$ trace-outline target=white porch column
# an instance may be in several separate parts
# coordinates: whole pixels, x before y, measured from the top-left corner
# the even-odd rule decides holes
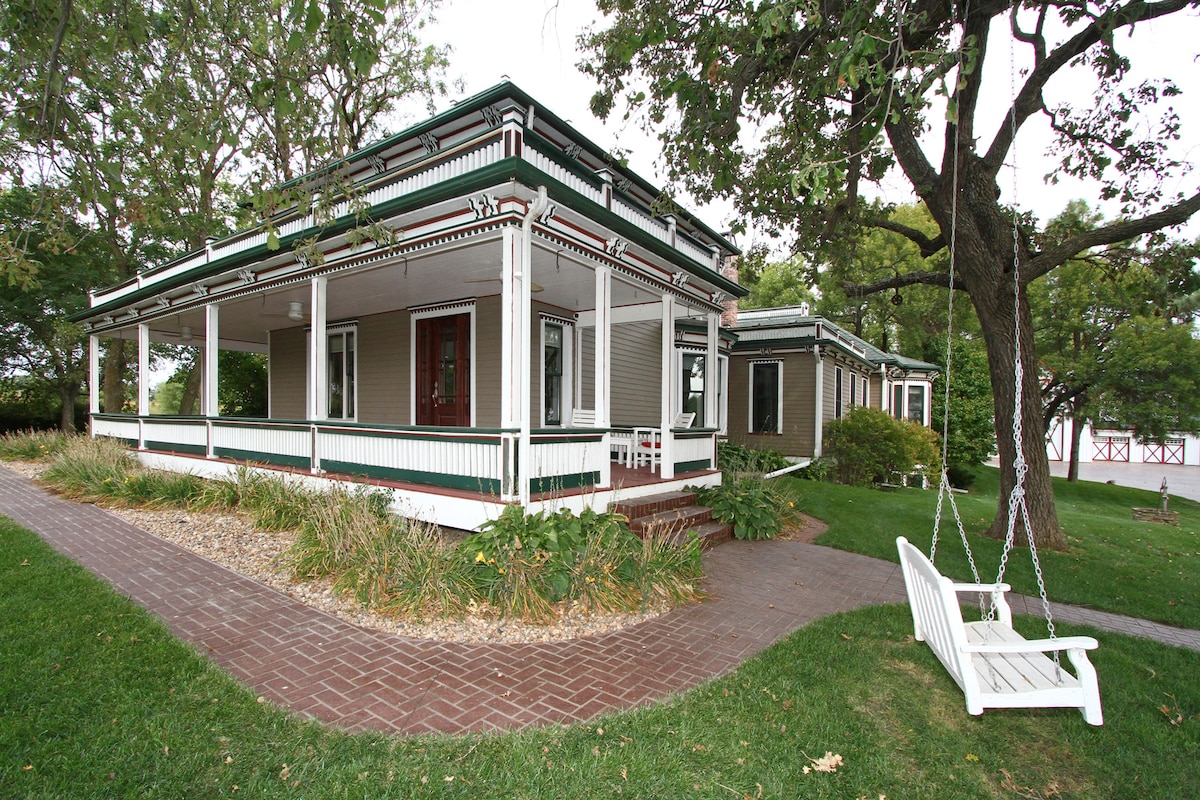
[[[89,397],[89,414],[96,414],[100,412],[100,349],[99,336],[92,333],[89,337],[89,368],[88,375]]]
[[[595,426],[608,430],[611,426],[611,269],[606,266],[598,266],[595,270],[595,337],[594,394]],[[608,455],[611,433],[605,432],[603,440],[603,456],[601,460],[599,488],[611,487],[611,461]]]
[[[671,429],[674,416],[672,403],[674,370],[673,366],[674,344],[674,297],[669,294],[664,294],[661,299],[662,311],[661,388],[660,419],[661,437],[660,464],[660,478],[671,480],[674,476],[674,457],[673,436]]]
[[[500,427],[510,433],[502,434],[502,477],[501,500],[521,499],[520,485],[523,481],[519,475],[521,463],[513,449],[515,444],[510,437],[513,429],[520,429],[520,411],[522,359],[528,359],[528,354],[522,354],[518,344],[521,326],[521,308],[519,288],[516,275],[520,268],[520,251],[523,246],[523,235],[511,227],[502,230],[501,249],[501,372]]]
[[[823,356],[820,347],[814,347],[815,375],[814,385],[815,389],[814,398],[815,403],[814,424],[814,444],[812,458],[818,458],[822,452],[824,400],[823,379]]]
[[[149,413],[149,383],[150,331],[148,324],[139,324],[137,328],[138,344],[138,381],[137,412],[139,419],[139,449],[145,449],[144,419]]]
[[[201,413],[207,417],[219,416],[218,395],[219,317],[219,306],[213,303],[205,306],[205,335],[202,359]]]
[[[707,348],[705,360],[705,377],[704,390],[705,394],[704,427],[709,428],[719,428],[718,390],[718,358],[719,314],[711,312],[707,316]]]
[[[324,277],[311,278],[310,290],[311,326],[308,373],[308,399],[306,413],[310,421],[319,421],[327,418],[328,378],[326,321],[327,305],[327,287],[328,279]]]
[[[205,306],[205,340],[202,355],[202,367],[201,412],[206,418],[206,457],[215,458],[213,427],[211,418],[219,416],[218,387],[219,327],[219,306],[213,302]]]
[[[328,279],[324,277],[313,277],[310,286],[311,330],[309,351],[308,382],[309,392],[307,406],[308,418],[310,422],[310,470],[315,473],[322,471],[318,445],[318,433],[315,423],[328,418],[328,371],[326,322],[327,308],[327,289]]]

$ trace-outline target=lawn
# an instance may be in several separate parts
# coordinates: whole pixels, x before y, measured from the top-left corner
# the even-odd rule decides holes
[[[1131,507],[1158,507],[1159,493],[1104,484],[1054,480],[1058,513],[1070,545],[1069,553],[1039,551],[1050,599],[1190,628],[1200,628],[1200,504],[1172,497],[1171,509],[1180,512],[1180,525],[1170,526],[1132,521]],[[902,535],[927,552],[931,544],[937,492],[912,489],[890,492],[795,480],[793,484],[806,511],[828,523],[830,528],[817,540],[820,544],[896,561],[895,537]],[[956,498],[982,580],[996,579],[1002,543],[978,535],[991,521],[997,506],[998,471],[984,468],[971,494]],[[943,573],[964,581],[971,577],[957,528],[946,506],[940,533],[937,564]],[[1005,579],[1019,592],[1036,595],[1036,582],[1028,551],[1018,550],[1012,555]]]
[[[732,673],[653,708],[608,716],[587,724],[492,735],[399,738],[381,735],[346,735],[293,717],[265,703],[169,634],[162,625],[28,532],[0,518],[0,796],[7,798],[208,798],[565,797],[826,798],[1151,798],[1200,796],[1200,681],[1200,654],[1064,625],[1063,633],[1091,633],[1102,640],[1094,659],[1101,675],[1107,725],[1091,729],[1075,711],[991,712],[977,718],[966,715],[960,694],[926,647],[912,641],[907,607],[874,608],[820,620],[770,648]],[[842,757],[836,773],[816,769],[827,753]]]

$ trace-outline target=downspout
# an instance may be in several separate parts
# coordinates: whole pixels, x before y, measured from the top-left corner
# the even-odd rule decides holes
[[[519,417],[520,427],[518,450],[518,500],[523,508],[528,508],[531,496],[531,477],[530,466],[532,462],[531,433],[531,395],[530,391],[532,347],[532,241],[531,236],[533,223],[549,205],[546,186],[538,186],[538,194],[528,209],[522,223],[522,237],[520,271],[516,276],[520,281],[521,290],[520,299],[522,311],[519,335],[522,352],[517,360],[522,366],[518,377],[520,405]]]

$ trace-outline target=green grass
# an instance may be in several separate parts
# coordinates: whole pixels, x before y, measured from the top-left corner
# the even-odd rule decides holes
[[[1179,527],[1136,522],[1131,519],[1131,507],[1158,507],[1158,493],[1110,485],[1054,479],[1058,514],[1070,545],[1069,553],[1039,551],[1050,599],[1191,628],[1200,628],[1200,503],[1172,497],[1171,508],[1181,513]],[[795,481],[805,511],[829,523],[829,530],[816,541],[821,544],[896,561],[895,537],[902,535],[927,552],[931,544],[937,492],[911,489],[885,493],[833,484]],[[977,535],[989,525],[995,513],[998,471],[983,469],[970,495],[956,497],[982,579],[995,580],[1003,543]],[[943,573],[961,580],[971,576],[958,533],[947,504],[939,538],[937,565]],[[1036,581],[1027,550],[1013,553],[1005,578],[1017,592],[1036,594]]]
[[[1093,729],[1073,710],[965,713],[961,696],[927,648],[912,641],[908,610],[902,605],[869,609],[819,620],[722,678],[653,708],[607,716],[588,724],[497,735],[414,737],[347,735],[295,719],[256,698],[173,637],[156,621],[28,532],[0,518],[0,788],[4,798],[297,798],[480,797],[891,798],[1155,798],[1200,796],[1200,681],[1200,654],[1074,627],[1102,638],[1094,658],[1101,675],[1107,725]],[[803,772],[803,767],[829,750],[844,759],[837,773]]]

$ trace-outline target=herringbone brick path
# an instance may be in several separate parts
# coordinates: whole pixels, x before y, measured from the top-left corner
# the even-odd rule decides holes
[[[648,704],[724,672],[814,618],[871,604],[906,601],[899,565],[857,555],[794,542],[728,543],[705,555],[707,602],[682,608],[625,630],[591,638],[540,644],[457,644],[407,638],[365,630],[314,609],[133,526],[95,506],[60,500],[7,469],[0,468],[0,510],[164,620],[175,633],[263,696],[294,711],[341,727],[410,733],[513,729],[533,725],[585,720],[603,712]],[[1200,650],[1200,634],[1080,609],[1092,618],[1079,621],[1156,638],[1183,636],[1182,644]],[[1055,607],[1060,618],[1071,619],[1070,607]]]

